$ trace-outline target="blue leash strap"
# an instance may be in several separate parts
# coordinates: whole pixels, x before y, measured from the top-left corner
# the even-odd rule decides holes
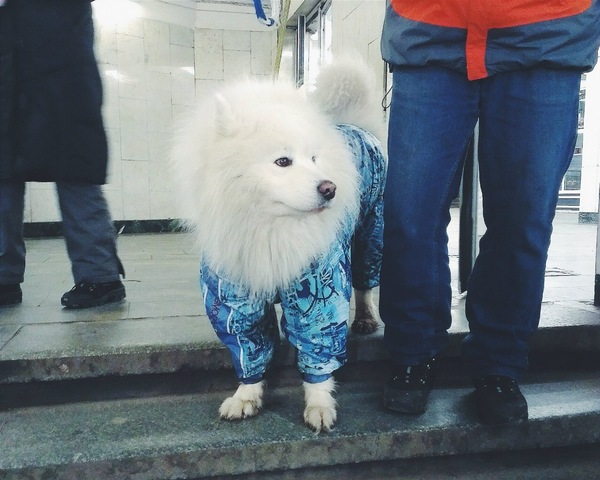
[[[254,0],[254,4],[257,18],[260,22],[269,27],[274,26],[276,22],[276,20],[270,17],[267,17],[264,11],[261,0]]]

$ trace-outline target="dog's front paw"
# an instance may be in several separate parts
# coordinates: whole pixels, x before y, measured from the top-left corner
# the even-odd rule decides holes
[[[322,431],[328,432],[334,427],[337,417],[336,408],[314,407],[306,407],[304,411],[304,420],[306,424],[318,433]]]
[[[221,418],[229,420],[239,420],[256,415],[262,407],[262,401],[264,390],[264,381],[254,384],[240,384],[237,390],[233,396],[226,399],[221,405],[219,409],[219,413]]]
[[[377,318],[377,308],[374,299],[373,289],[361,290],[354,289],[355,309],[355,318],[351,326],[352,332],[360,334],[369,334],[374,332],[378,329],[379,325]]]
[[[374,332],[378,329],[379,325],[376,319],[370,316],[359,317],[361,318],[356,317],[351,326],[352,332],[360,334],[370,334]]]
[[[314,384],[305,382],[303,384],[305,392],[305,401],[304,422],[318,433],[321,431],[330,431],[333,427],[337,419],[336,402],[332,394],[335,389],[335,384],[332,377],[324,382]]]

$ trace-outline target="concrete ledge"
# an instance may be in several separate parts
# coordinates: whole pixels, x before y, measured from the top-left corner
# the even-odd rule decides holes
[[[596,372],[559,374],[552,378],[533,379],[522,387],[530,406],[530,421],[522,424],[492,427],[479,425],[474,415],[470,389],[458,388],[434,389],[427,412],[420,416],[395,415],[380,406],[380,389],[358,383],[341,384],[338,395],[339,419],[335,430],[328,434],[315,435],[302,424],[303,397],[300,386],[274,390],[260,416],[240,422],[219,421],[216,413],[223,394],[186,395],[103,402],[80,403],[12,410],[0,414],[2,426],[3,453],[0,459],[0,476],[9,480],[54,478],[83,480],[105,478],[118,479],[157,480],[171,478],[193,478],[284,470],[423,457],[433,457],[594,443],[600,441],[600,375]]]
[[[167,319],[159,318],[110,320],[106,321],[20,325],[0,350],[0,384],[34,381],[60,380],[134,374],[167,373],[190,370],[210,370],[232,367],[229,352],[216,337],[206,318],[190,317],[174,317]],[[600,352],[600,308],[588,305],[551,303],[543,306],[541,327],[532,342],[532,355],[566,352]],[[348,341],[348,357],[350,363],[378,361],[388,358],[382,343],[383,327],[371,335],[350,335]],[[458,356],[461,342],[466,332],[460,321],[450,332],[450,343],[446,355],[452,357]],[[276,366],[293,366],[295,362],[295,351],[283,338],[275,360]]]

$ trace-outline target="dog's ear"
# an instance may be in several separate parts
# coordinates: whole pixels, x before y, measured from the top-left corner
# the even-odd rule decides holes
[[[231,104],[222,94],[218,93],[215,96],[215,121],[217,134],[225,137],[233,135],[237,129],[237,121]]]

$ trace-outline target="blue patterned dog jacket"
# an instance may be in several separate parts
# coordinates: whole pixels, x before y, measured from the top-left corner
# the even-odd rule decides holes
[[[280,299],[282,311],[281,327],[285,336],[297,351],[297,365],[305,382],[316,383],[327,380],[331,374],[346,362],[346,342],[352,287],[362,290],[378,287],[382,252],[383,220],[383,193],[387,164],[385,156],[377,139],[371,134],[355,126],[343,124],[337,127],[344,137],[353,154],[360,176],[361,199],[359,219],[356,226],[350,220],[328,252],[313,261],[308,270],[289,286],[276,292],[273,298],[259,297],[241,287],[221,278],[205,264],[201,265],[200,281],[207,314],[218,336],[231,352],[236,375],[241,382],[249,384],[261,381],[274,354],[275,347],[280,340],[274,306],[276,299]]]

